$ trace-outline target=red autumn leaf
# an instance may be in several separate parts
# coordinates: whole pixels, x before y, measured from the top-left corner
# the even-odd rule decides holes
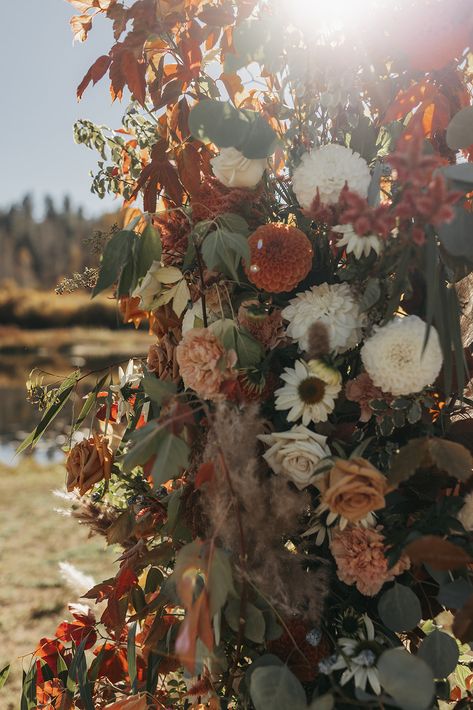
[[[167,158],[166,151],[166,144],[163,140],[159,140],[153,147],[151,151],[151,161],[142,171],[136,185],[133,195],[135,198],[141,189],[144,191],[143,200],[145,212],[156,213],[157,197],[159,192],[164,189],[170,199],[176,204],[182,204],[183,190],[178,178],[177,171]]]
[[[386,111],[383,121],[385,124],[402,119],[411,111],[417,107],[420,103],[429,99],[439,92],[433,85],[426,82],[422,82],[414,85],[408,88],[399,92],[390,107]]]
[[[104,710],[145,710],[149,707],[148,703],[148,699],[146,695],[141,695],[139,696],[134,696],[128,697],[118,701],[106,706]]]
[[[154,108],[158,109],[162,107],[174,103],[178,99],[182,92],[182,86],[183,88],[182,79],[177,78],[170,81],[165,85],[159,98],[154,104]]]
[[[77,99],[81,99],[86,89],[91,82],[95,85],[105,74],[109,68],[112,60],[108,55],[101,55],[89,69],[79,85],[77,89]]]
[[[120,63],[120,67],[126,84],[136,100],[143,105],[146,98],[146,63],[142,60],[137,60],[132,51],[128,50],[124,50],[121,54]]]
[[[128,675],[128,664],[126,655],[123,649],[119,648],[111,643],[107,642],[93,651],[94,655],[98,657],[98,668],[97,677],[106,677],[111,683],[117,683],[126,679]]]
[[[97,639],[97,634],[94,628],[76,621],[71,623],[64,621],[56,628],[55,635],[63,641],[68,642],[73,641],[77,646],[86,639],[84,648],[89,649],[93,647]]]
[[[435,570],[452,570],[462,568],[473,562],[469,554],[462,548],[440,537],[432,535],[428,535],[417,539],[408,544],[404,549],[404,551],[414,564],[426,564],[431,566]]]
[[[201,488],[203,484],[209,482],[213,480],[215,474],[215,470],[214,466],[212,462],[204,462],[199,468],[196,475],[195,482],[195,488],[197,489]]]
[[[179,178],[189,194],[194,194],[200,188],[201,180],[201,159],[200,154],[196,147],[190,143],[185,143],[177,153],[176,161],[178,166]]]
[[[232,24],[234,19],[234,14],[233,9],[234,3],[228,3],[225,5],[218,6],[214,5],[208,5],[202,10],[198,16],[198,19],[208,25],[223,27]]]
[[[120,598],[134,586],[137,584],[138,578],[135,572],[131,568],[127,567],[123,567],[118,576],[117,576],[114,594],[118,600]]]

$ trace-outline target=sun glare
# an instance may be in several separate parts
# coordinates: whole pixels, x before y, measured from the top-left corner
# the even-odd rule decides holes
[[[367,6],[370,0],[285,0],[286,5],[290,11],[293,21],[296,26],[303,27],[316,26],[319,31],[323,34],[327,34],[342,29],[349,24],[367,10]]]

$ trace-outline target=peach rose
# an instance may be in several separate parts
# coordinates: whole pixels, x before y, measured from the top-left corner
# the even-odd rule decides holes
[[[356,523],[365,518],[368,513],[385,507],[385,501],[384,497],[388,488],[387,480],[370,462],[362,458],[354,458],[349,460],[338,459],[333,467],[317,485],[322,494],[322,503],[332,512],[345,518],[352,523]]]
[[[97,483],[103,479],[110,480],[113,459],[113,455],[111,450],[108,445],[108,439],[99,434],[94,434],[93,437],[84,440],[76,444],[69,452],[66,463],[67,479],[67,489],[69,492],[78,487],[80,495],[83,495]]]

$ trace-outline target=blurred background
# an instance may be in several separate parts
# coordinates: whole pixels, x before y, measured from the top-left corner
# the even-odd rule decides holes
[[[0,695],[0,708],[18,709],[22,667],[27,669],[34,649],[41,637],[52,636],[70,601],[75,602],[93,581],[108,577],[114,552],[103,548],[103,541],[87,541],[85,531],[65,513],[68,504],[51,492],[64,486],[63,447],[72,410],[63,409],[52,431],[31,455],[14,456],[18,444],[34,427],[41,413],[27,401],[25,384],[33,367],[46,383],[52,383],[78,367],[86,371],[147,352],[148,334],[122,326],[113,301],[104,298],[92,301],[84,289],[68,293],[67,285],[55,290],[64,279],[98,263],[93,245],[117,220],[118,204],[109,198],[101,200],[90,192],[90,171],[95,169],[98,155],[73,141],[73,124],[80,117],[118,129],[126,103],[113,105],[104,85],[88,91],[78,105],[74,90],[93,61],[112,45],[111,23],[98,18],[86,44],[73,45],[69,21],[75,10],[64,0],[18,0],[3,3],[0,27],[0,61],[2,161],[0,200],[0,511],[0,670],[10,661],[13,669]]]

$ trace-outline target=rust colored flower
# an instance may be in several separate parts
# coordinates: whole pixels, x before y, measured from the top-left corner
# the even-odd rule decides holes
[[[318,629],[311,628],[301,619],[296,618],[285,620],[285,626],[281,636],[268,644],[268,650],[283,661],[301,682],[312,682],[318,675],[318,665],[321,660],[329,656],[332,650],[332,645],[327,636]]]
[[[381,532],[382,526],[375,529],[359,527],[336,531],[333,536],[330,548],[337,565],[337,577],[347,585],[355,585],[359,592],[367,596],[375,596],[386,582],[391,581],[410,567],[410,561],[406,556],[402,556],[394,566],[388,569],[388,564],[385,554],[386,547],[384,537]]]
[[[360,408],[360,422],[368,422],[373,413],[370,404],[370,400],[383,399],[392,399],[390,396],[383,393],[381,389],[375,386],[368,373],[364,372],[355,378],[347,382],[345,386],[345,395],[348,400],[359,404]]]
[[[66,463],[67,479],[67,489],[69,492],[75,489],[79,490],[80,495],[84,495],[89,490],[97,483],[104,479],[109,480],[111,475],[111,471],[113,460],[113,455],[111,450],[108,445],[108,439],[99,434],[94,434],[93,436],[76,444],[69,452]]]
[[[238,322],[242,326],[257,340],[267,349],[273,349],[284,340],[285,334],[281,312],[278,308],[270,310],[265,306],[254,300],[243,302],[238,311]]]
[[[193,389],[199,396],[205,399],[219,399],[222,384],[226,381],[236,379],[237,372],[233,369],[238,359],[234,350],[226,351],[215,335],[208,328],[193,328],[187,332],[181,342],[176,349],[176,356],[182,378],[186,387]]]
[[[209,176],[203,182],[197,192],[192,195],[192,212],[194,223],[205,220],[211,220],[223,214],[228,213],[238,214],[248,220],[253,227],[262,221],[255,206],[258,202],[260,194],[260,189],[253,190],[246,188],[228,188],[215,178]]]
[[[162,260],[165,266],[181,266],[188,246],[188,240],[192,225],[190,220],[181,210],[169,210],[164,215],[156,216],[153,221],[155,226],[158,228],[163,249],[162,254]]]
[[[250,248],[250,264],[245,266],[245,271],[250,281],[259,288],[272,293],[288,292],[294,289],[308,274],[312,265],[313,251],[309,238],[300,230],[282,223],[274,223],[261,226],[252,234],[248,241]]]
[[[380,472],[368,461],[360,457],[348,460],[337,459],[336,463],[317,485],[322,494],[322,504],[327,507],[330,512],[339,515],[352,523],[358,523],[370,513],[385,507],[385,496],[388,486],[385,476]]]
[[[150,372],[154,372],[160,380],[171,381],[178,384],[180,378],[179,369],[176,356],[176,349],[177,343],[172,335],[167,334],[156,343],[150,346],[147,359],[147,367]]]

